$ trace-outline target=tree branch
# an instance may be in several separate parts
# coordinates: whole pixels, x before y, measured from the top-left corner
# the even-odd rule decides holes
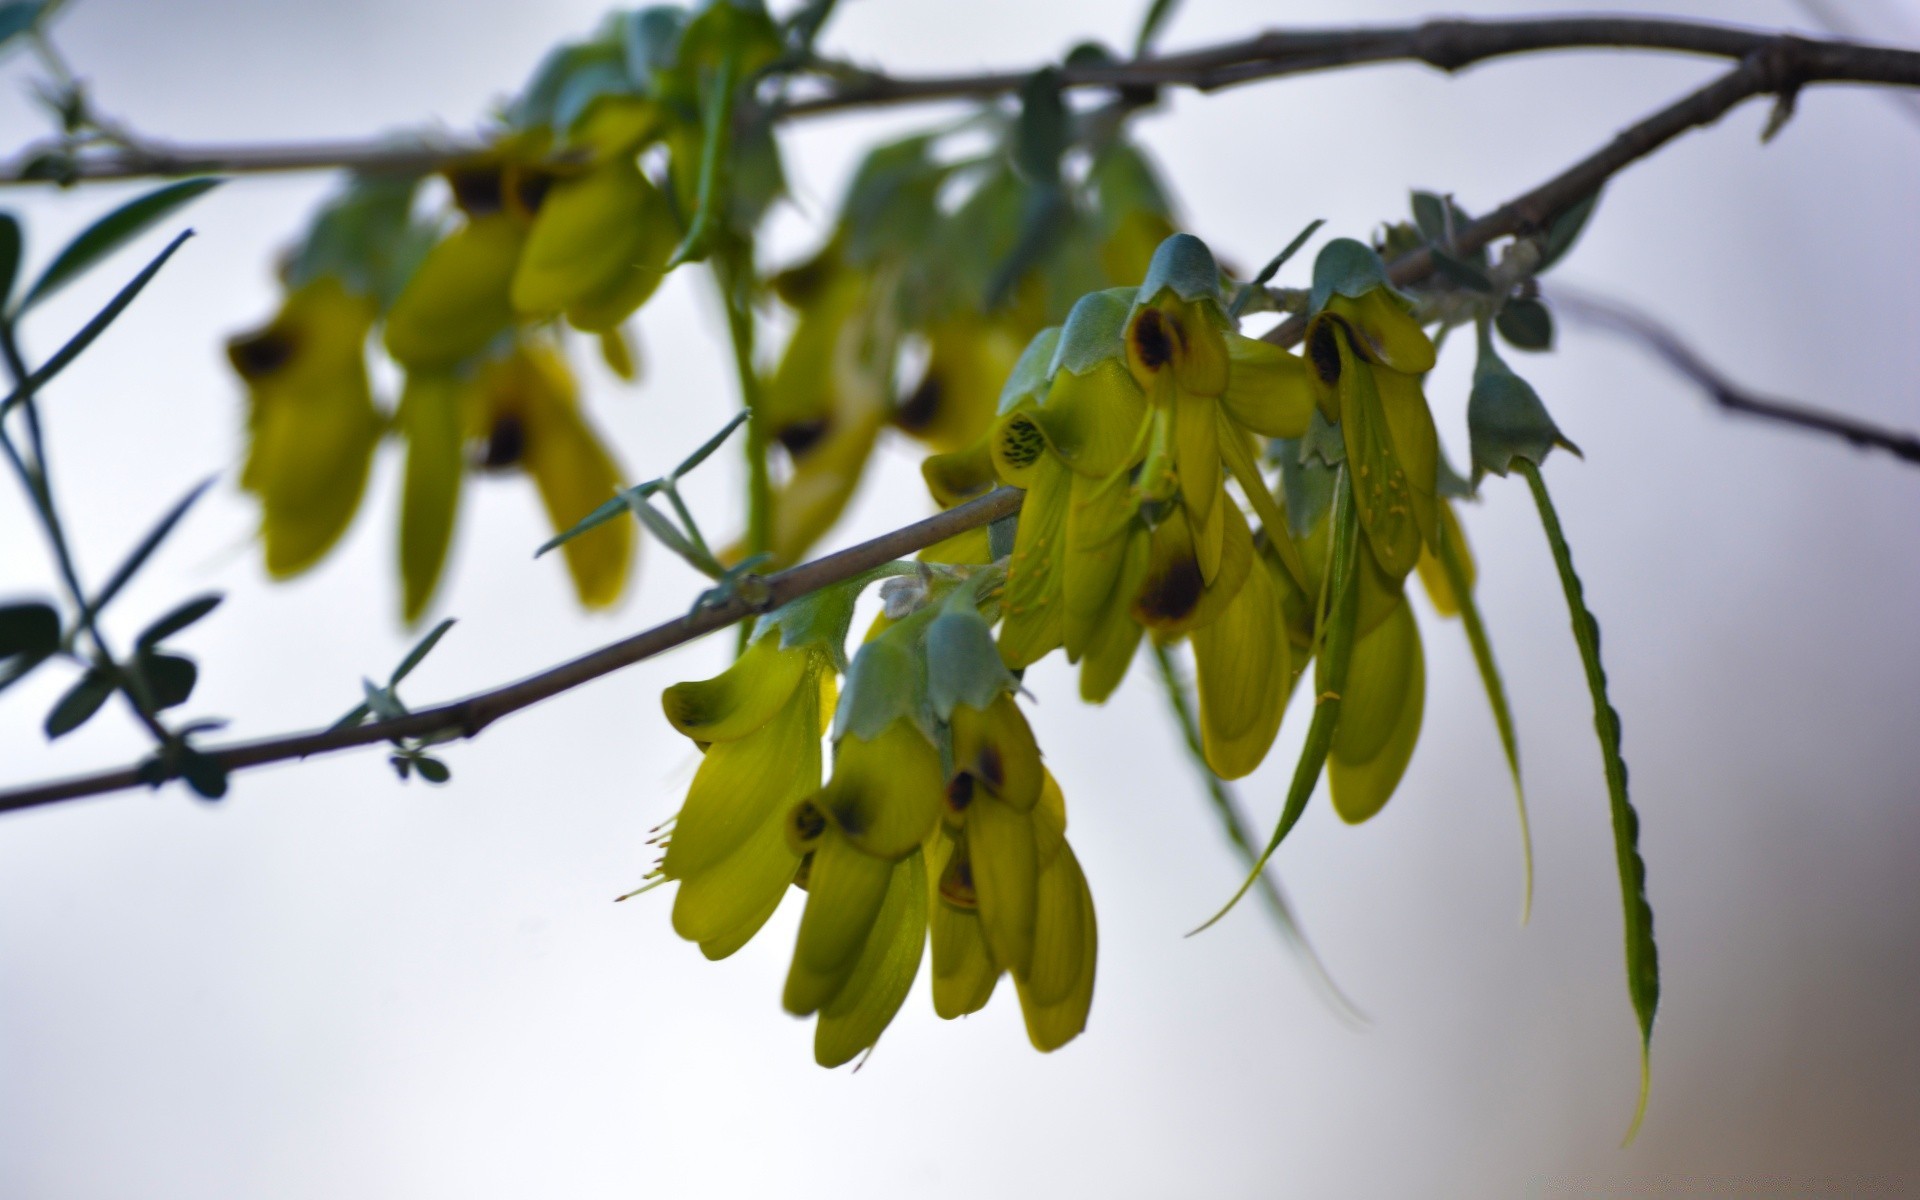
[[[1883,450],[1904,461],[1920,464],[1920,436],[1888,429],[1790,401],[1764,397],[1743,389],[1710,365],[1670,329],[1647,314],[1616,301],[1557,286],[1544,298],[1552,307],[1575,320],[1640,342],[1668,365],[1704,390],[1715,403],[1725,409],[1840,437],[1855,446]]]
[[[1207,48],[1104,65],[1077,65],[1061,69],[1063,87],[1142,91],[1177,85],[1207,90],[1316,71],[1389,62],[1420,62],[1450,73],[1493,58],[1552,50],[1617,49],[1673,52],[1746,61],[1762,56],[1793,63],[1794,85],[1833,81],[1920,87],[1920,52],[1784,35],[1712,23],[1633,17],[1591,17],[1502,20],[1433,20],[1407,26],[1277,31]],[[370,173],[424,171],[485,148],[484,139],[420,139],[273,145],[197,145],[137,139],[130,145],[53,160],[68,149],[57,141],[35,146],[0,167],[0,185],[43,182],[67,183],[200,173],[235,174],[345,168]],[[845,65],[823,63],[815,72],[834,81],[819,95],[785,102],[775,115],[785,119],[896,104],[987,98],[1016,91],[1034,69],[963,75],[903,78]]]
[[[1025,493],[1002,487],[976,499],[849,548],[771,575],[753,601],[738,593],[721,604],[705,607],[511,684],[417,711],[396,719],[233,744],[203,751],[229,772],[402,738],[422,738],[450,732],[470,739],[498,719],[747,618],[1018,511]],[[57,802],[129,789],[142,784],[135,765],[130,767],[0,792],[0,813]]]

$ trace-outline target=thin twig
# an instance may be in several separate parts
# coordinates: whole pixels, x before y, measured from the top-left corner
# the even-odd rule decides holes
[[[1018,511],[1025,493],[1002,487],[979,498],[849,548],[768,576],[755,603],[742,596],[743,588],[722,603],[695,611],[511,684],[392,719],[362,725],[281,736],[208,749],[203,752],[228,772],[402,738],[421,738],[449,734],[470,738],[498,719],[744,619]],[[135,766],[0,792],[0,813],[128,789],[142,784]]]
[[[1645,313],[1616,301],[1556,285],[1545,298],[1553,308],[1578,322],[1618,334],[1642,344],[1673,369],[1700,387],[1714,402],[1725,409],[1837,436],[1856,446],[1883,450],[1907,462],[1920,463],[1920,436],[1884,428],[1794,402],[1760,396],[1737,385],[1704,360],[1665,325]]]
[[[1504,20],[1433,20],[1406,26],[1277,31],[1197,50],[1103,65],[1062,67],[1062,86],[1149,93],[1161,87],[1180,86],[1209,90],[1303,73],[1387,62],[1419,62],[1451,73],[1493,58],[1555,50],[1606,49],[1661,51],[1746,60],[1763,55],[1794,62],[1796,83],[1846,82],[1920,87],[1920,52],[1793,36],[1712,23],[1633,17],[1587,17]],[[456,138],[258,145],[193,145],[141,139],[124,148],[75,155],[59,140],[35,146],[0,168],[0,184],[105,180],[204,173],[233,174],[345,168],[368,173],[424,171],[485,149],[485,138]],[[1017,91],[1035,69],[909,79],[857,68],[822,64],[813,73],[836,80],[819,95],[781,102],[773,115],[786,119],[897,104],[989,98]]]

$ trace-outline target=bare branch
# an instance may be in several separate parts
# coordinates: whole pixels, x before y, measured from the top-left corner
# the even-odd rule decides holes
[[[1622,303],[1557,285],[1544,299],[1558,311],[1579,322],[1638,341],[1676,371],[1700,387],[1717,405],[1732,411],[1840,437],[1856,446],[1883,450],[1907,462],[1920,463],[1920,436],[1890,430],[1790,401],[1764,397],[1745,390],[1711,366],[1669,328],[1647,314]]]
[[[1505,20],[1434,20],[1408,26],[1279,31],[1192,51],[1105,65],[1078,65],[1061,70],[1063,86],[1147,93],[1171,85],[1207,90],[1309,72],[1388,62],[1419,62],[1451,73],[1488,59],[1550,50],[1617,49],[1670,52],[1745,60],[1761,56],[1792,62],[1794,86],[1828,81],[1920,87],[1920,52],[1797,37],[1720,24],[1634,17],[1594,17]],[[347,168],[367,172],[426,170],[483,148],[482,138],[269,145],[192,145],[134,139],[131,145],[77,154],[50,173],[44,157],[64,151],[60,142],[38,145],[0,168],[0,184],[91,181],[208,172],[233,174]],[[776,115],[788,119],[877,106],[992,97],[1016,91],[1033,69],[950,76],[903,78],[843,65],[821,64],[814,73],[832,81],[821,94],[787,102]]]
[[[514,683],[385,721],[234,744],[204,751],[227,772],[398,739],[450,734],[470,738],[498,719],[747,618],[1018,511],[1025,494],[1017,489],[1001,488],[966,503],[849,548],[769,576],[756,604],[738,595],[718,605],[700,609]],[[126,768],[0,792],[0,813],[141,786],[136,767]]]

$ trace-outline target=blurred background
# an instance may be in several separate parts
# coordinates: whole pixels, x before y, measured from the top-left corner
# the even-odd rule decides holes
[[[1462,515],[1481,566],[1480,597],[1516,709],[1540,873],[1532,924],[1519,927],[1520,861],[1509,782],[1463,635],[1426,611],[1427,732],[1396,800],[1369,825],[1345,828],[1319,799],[1275,861],[1313,940],[1371,1025],[1336,1020],[1253,902],[1188,940],[1240,877],[1143,663],[1104,710],[1081,707],[1057,658],[1030,675],[1035,728],[1064,789],[1101,920],[1100,980],[1088,1033],[1052,1057],[1030,1050],[1010,993],[961,1023],[933,1017],[924,979],[864,1070],[826,1073],[811,1063],[811,1027],[779,1010],[796,903],[742,954],[716,966],[670,932],[665,891],[615,906],[649,866],[648,831],[678,806],[695,753],[659,716],[660,689],[719,669],[731,643],[717,637],[576,691],[449,750],[451,787],[400,786],[377,751],[246,773],[217,807],[173,789],[61,805],[0,820],[0,1193],[9,1196],[1499,1196],[1903,1194],[1920,1187],[1920,622],[1920,471],[1839,443],[1722,415],[1634,346],[1565,324],[1558,354],[1518,360],[1587,459],[1556,455],[1548,472],[1598,619],[1642,826],[1665,983],[1645,1130],[1620,1150],[1636,1087],[1636,1034],[1622,979],[1617,881],[1592,716],[1547,548],[1523,484],[1493,479]],[[85,571],[98,580],[178,494],[215,471],[222,482],[116,610],[119,639],[188,593],[223,588],[227,606],[180,641],[203,665],[192,712],[234,715],[239,737],[327,723],[406,650],[392,565],[398,458],[388,450],[346,545],[297,583],[268,585],[250,541],[256,513],[235,487],[242,405],[221,344],[273,308],[272,260],[334,180],[307,175],[233,181],[187,212],[199,235],[46,399],[54,468]],[[1920,297],[1912,283],[1920,124],[1887,93],[1821,86],[1770,146],[1755,102],[1618,178],[1558,280],[1636,301],[1747,386],[1908,429],[1920,424]],[[1232,262],[1257,265],[1312,217],[1361,238],[1422,186],[1481,212],[1541,181],[1724,67],[1678,57],[1589,52],[1495,62],[1456,77],[1395,65],[1244,87],[1208,98],[1177,92],[1136,127],[1171,179],[1189,226]],[[83,0],[55,28],[102,107],[156,136],[198,141],[352,138],[428,123],[460,132],[522,83],[549,45],[592,28],[600,2]],[[506,480],[473,488],[439,611],[461,622],[403,691],[416,706],[514,678],[684,610],[701,581],[653,546],[624,609],[581,617],[557,564],[528,557],[547,532],[530,487]],[[680,272],[638,318],[648,374],[637,388],[590,373],[591,408],[634,479],[662,474],[734,407],[723,320],[706,279]],[[907,73],[1029,65],[1087,36],[1130,45],[1140,4],[847,1],[828,31],[831,50]],[[937,115],[923,108],[795,122],[784,137],[795,192],[769,239],[775,262],[810,249],[864,146]],[[125,763],[145,749],[119,710],[49,749],[37,723],[67,681],[53,670],[0,698],[0,785]],[[1293,4],[1188,0],[1162,43],[1168,50],[1244,35],[1266,24],[1401,21],[1425,14],[1415,3]],[[834,539],[841,545],[931,510],[906,443],[889,444]],[[30,232],[30,268],[137,186],[0,194]],[[44,357],[135,268],[136,251],[44,307],[25,332]],[[0,501],[0,593],[51,588],[38,534],[15,496]],[[1429,388],[1450,458],[1465,464],[1465,343],[1449,347]],[[1242,797],[1269,829],[1305,727],[1298,710]],[[0,128],[9,149],[45,132],[19,57],[0,64]],[[739,520],[737,455],[722,455],[689,489],[711,528]],[[1920,45],[1920,5],[1845,5],[1863,32]],[[1801,6],[1692,3],[1658,9],[1813,30]]]

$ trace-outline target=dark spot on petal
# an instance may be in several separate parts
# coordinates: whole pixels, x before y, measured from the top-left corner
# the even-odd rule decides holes
[[[1004,782],[1004,767],[998,747],[989,743],[981,748],[979,759],[980,770],[983,780],[997,792],[1002,789]]]
[[[974,783],[972,775],[962,771],[949,782],[945,795],[947,807],[955,813],[964,812],[973,799]]]
[[[776,438],[795,460],[803,457],[824,438],[829,428],[829,423],[824,417],[790,423],[776,433]]]
[[[483,469],[495,471],[508,470],[518,465],[523,459],[526,448],[525,427],[520,418],[513,414],[503,414],[495,419],[490,430],[486,448],[480,464]]]
[[[1190,556],[1185,556],[1170,565],[1166,570],[1149,576],[1135,602],[1135,609],[1147,623],[1175,623],[1187,617],[1198,604],[1203,594],[1204,582],[1197,560]]]
[[[1148,308],[1141,312],[1133,324],[1132,339],[1136,354],[1143,366],[1156,371],[1169,362],[1174,354],[1174,333],[1169,330],[1167,321],[1158,309]]]
[[[511,199],[521,215],[529,218],[538,213],[546,195],[555,181],[555,177],[549,172],[530,168],[517,168],[510,174]]]
[[[858,837],[869,828],[867,813],[858,795],[844,795],[837,798],[831,809],[831,814],[836,825],[846,834],[851,837]]]
[[[297,347],[297,339],[286,330],[271,327],[256,334],[234,339],[228,345],[229,358],[236,371],[245,379],[254,380],[270,375],[286,365],[292,358]]]
[[[1045,448],[1044,436],[1038,426],[1030,419],[1023,417],[1009,421],[1000,428],[1000,454],[1016,469],[1026,468],[1038,460]]]
[[[456,205],[470,217],[484,216],[501,211],[505,202],[503,176],[499,168],[492,164],[450,169],[445,173]]]
[[[945,386],[938,376],[930,372],[895,412],[895,421],[898,426],[909,433],[919,433],[932,425],[941,412]]]
[[[939,882],[939,890],[942,898],[949,903],[964,909],[977,908],[977,894],[971,870],[970,860],[963,841],[955,849]]]
[[[1307,345],[1308,355],[1318,376],[1323,383],[1330,385],[1337,384],[1341,374],[1341,366],[1336,332],[1332,321],[1322,320],[1317,322],[1309,336]]]
[[[826,817],[812,801],[804,801],[792,811],[790,818],[792,830],[802,843],[809,843],[817,839],[824,833],[826,825]]]

